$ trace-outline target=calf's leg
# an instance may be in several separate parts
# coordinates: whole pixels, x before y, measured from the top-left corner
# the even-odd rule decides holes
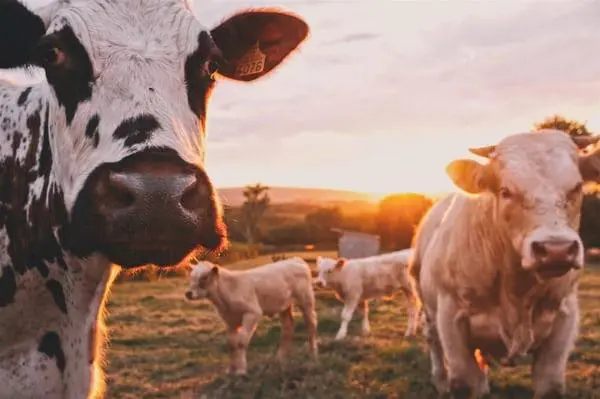
[[[230,337],[231,363],[229,371],[238,375],[246,374],[247,370],[247,347],[255,331],[257,325],[260,319],[261,315],[256,313],[246,313],[243,317],[241,326],[230,333]]]
[[[363,335],[366,335],[370,333],[369,313],[368,300],[364,300],[360,302],[358,306],[360,311],[362,315],[362,322],[361,331]]]
[[[412,287],[409,286],[409,288],[403,290],[406,296],[408,304],[407,305],[407,328],[405,332],[404,337],[416,336],[417,331],[421,312],[421,308],[422,306],[420,301],[414,293]]]
[[[359,302],[357,298],[347,298],[345,304],[341,313],[341,324],[335,339],[338,340],[344,339],[347,335],[348,324],[351,320],[355,310]]]
[[[447,360],[450,392],[455,397],[478,398],[490,392],[486,374],[479,367],[473,350],[469,349],[469,322],[468,315],[460,310],[450,295],[439,296],[436,322],[441,344]]]
[[[532,375],[535,399],[560,397],[566,393],[565,378],[567,362],[578,334],[579,318],[580,320],[578,300],[575,293],[565,300],[564,310],[561,309],[554,322],[552,331],[548,337],[535,352],[532,367]]]
[[[293,335],[294,326],[293,313],[293,307],[290,305],[287,309],[280,313],[280,318],[282,327],[281,334],[281,340],[280,345],[277,352],[277,356],[280,361],[288,354]]]
[[[315,358],[318,354],[317,339],[317,316],[315,308],[315,303],[314,294],[310,285],[309,286],[310,290],[306,297],[299,301],[299,305],[305,322],[308,338],[309,351]]]

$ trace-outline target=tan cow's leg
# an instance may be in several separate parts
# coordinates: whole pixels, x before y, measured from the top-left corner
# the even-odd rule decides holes
[[[423,324],[424,328],[424,334],[428,343],[430,355],[432,381],[438,393],[442,394],[448,390],[447,372],[444,360],[444,354],[439,337],[435,319],[435,317],[430,318],[425,311],[424,314],[424,320]]]
[[[277,352],[277,356],[280,361],[284,359],[289,351],[293,335],[294,326],[293,313],[293,306],[290,305],[287,309],[280,313],[280,318],[282,327],[281,334],[281,340],[279,348]]]
[[[449,295],[447,295],[438,299],[437,325],[440,341],[447,360],[450,392],[456,397],[478,398],[490,392],[486,374],[479,367],[473,351],[469,349],[468,341],[469,333],[469,326],[468,315],[460,310]]]
[[[568,358],[574,346],[578,333],[579,319],[580,319],[578,302],[576,294],[572,294],[566,301],[564,309],[560,311],[555,320],[551,334],[535,352],[532,367],[532,376],[535,395],[534,398],[537,399],[560,396],[565,394],[566,389],[565,384],[565,375]]]
[[[359,303],[358,307],[360,312],[361,312],[362,318],[362,324],[361,331],[363,335],[367,335],[370,333],[369,312],[369,307],[368,302],[369,301],[365,300]]]
[[[353,298],[347,298],[346,302],[341,313],[341,324],[335,339],[338,340],[344,339],[347,335],[348,325],[351,320],[359,301]]]

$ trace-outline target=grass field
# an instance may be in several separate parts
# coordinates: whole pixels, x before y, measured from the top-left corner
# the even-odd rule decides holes
[[[300,315],[296,315],[296,335],[290,361],[280,366],[274,358],[280,331],[278,321],[265,319],[259,326],[248,351],[249,374],[245,377],[231,377],[224,374],[228,362],[225,329],[208,302],[189,304],[181,300],[187,281],[180,279],[170,279],[151,283],[133,282],[116,285],[110,298],[108,323],[111,333],[111,342],[107,354],[108,398],[203,398],[207,399],[246,398],[408,398],[423,399],[437,397],[429,382],[429,362],[423,337],[408,341],[401,338],[407,322],[402,294],[391,302],[379,301],[372,306],[371,336],[359,338],[360,322],[358,317],[351,323],[348,338],[342,342],[332,341],[339,324],[340,303],[328,292],[318,292],[320,354],[318,364],[306,357],[305,332]],[[600,268],[586,271],[580,290],[582,309],[581,335],[568,370],[569,398],[600,398]],[[522,363],[514,368],[490,369],[492,398],[532,398],[529,367]]]

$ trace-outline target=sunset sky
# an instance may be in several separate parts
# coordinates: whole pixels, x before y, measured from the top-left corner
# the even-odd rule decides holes
[[[600,132],[600,52],[600,2],[588,1],[404,1],[365,0],[361,1],[196,1],[196,16],[209,28],[235,10],[248,6],[279,5],[304,17],[312,28],[311,36],[302,48],[280,69],[267,78],[253,84],[222,82],[215,92],[209,109],[207,169],[217,186],[234,186],[259,181],[271,185],[337,188],[382,193],[401,191],[439,192],[451,189],[451,183],[444,173],[444,166],[455,157],[468,156],[467,147],[493,143],[503,136],[530,128],[533,122],[555,112],[587,123],[591,130]],[[30,0],[26,4],[43,4],[48,1]]]

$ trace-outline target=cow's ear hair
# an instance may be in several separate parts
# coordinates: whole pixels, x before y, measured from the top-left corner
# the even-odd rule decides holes
[[[31,11],[17,0],[0,0],[0,69],[7,69],[28,66],[32,65],[31,57],[33,50],[37,45],[40,39],[45,35],[46,29],[43,19],[38,15]]]
[[[334,267],[335,269],[339,269],[343,268],[346,264],[346,259],[344,258],[339,258],[336,263]]]
[[[600,183],[600,147],[594,149],[590,154],[584,154],[579,156],[579,169],[581,174],[584,181]]]
[[[211,34],[224,59],[223,64],[218,66],[218,74],[230,79],[247,82],[263,77],[282,63],[307,37],[309,30],[308,25],[300,17],[272,9],[255,9],[241,12],[232,16],[211,30]]]
[[[453,161],[447,165],[446,172],[455,185],[462,190],[471,194],[478,194],[484,191],[491,190],[493,186],[493,176],[489,165],[483,165],[473,160],[465,159]]]

